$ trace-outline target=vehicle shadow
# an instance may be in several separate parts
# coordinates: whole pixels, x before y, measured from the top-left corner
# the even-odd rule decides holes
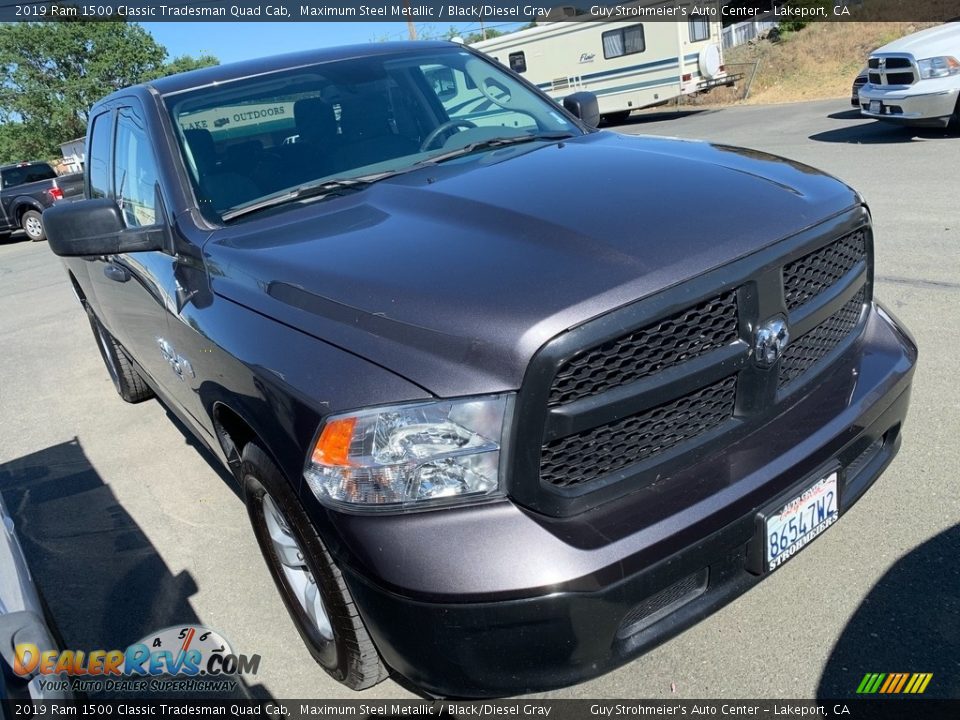
[[[696,115],[713,113],[718,111],[716,109],[700,108],[691,108],[687,108],[666,110],[646,111],[639,111],[630,115],[627,119],[621,122],[613,123],[604,123],[601,127],[607,129],[612,129],[656,122],[669,121],[677,120]]]
[[[923,697],[960,698],[960,565],[956,562],[960,554],[960,523],[927,541],[900,559],[874,586],[850,620],[834,647],[821,675],[816,697],[826,700],[855,697],[858,686],[866,673],[934,673]]]
[[[0,245],[10,245],[27,242],[28,244],[30,241],[25,232],[21,230],[17,230],[7,235],[0,235]]]
[[[827,118],[832,119],[863,119],[858,108],[852,108],[847,110],[835,112],[827,115]]]
[[[90,464],[77,438],[0,464],[0,492],[13,519],[32,576],[45,599],[66,649],[122,649],[159,630],[172,626],[203,624],[188,601],[199,589],[194,579],[186,570],[174,575],[154,546]],[[249,684],[243,676],[235,676],[236,689],[225,694],[227,698],[272,699],[262,684]],[[116,697],[117,693],[103,693],[103,697]]]
[[[949,137],[952,132],[947,128],[923,128],[905,127],[878,121],[864,119],[856,125],[847,125],[811,135],[809,139],[819,142],[853,144],[893,144],[904,143]],[[837,113],[828,117],[840,115]],[[855,119],[861,119],[859,115]]]

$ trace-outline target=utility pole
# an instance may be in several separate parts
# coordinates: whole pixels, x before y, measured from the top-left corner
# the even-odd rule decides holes
[[[409,39],[412,40],[417,40],[417,33],[415,24],[413,21],[410,0],[404,0],[404,4],[407,15],[407,23]]]

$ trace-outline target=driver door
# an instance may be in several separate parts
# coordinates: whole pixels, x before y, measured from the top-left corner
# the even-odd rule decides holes
[[[173,287],[173,258],[168,251],[148,251],[98,257],[90,268],[90,278],[100,309],[100,320],[156,385],[163,387],[176,380],[174,367],[166,347],[168,309],[172,306],[169,288]],[[93,129],[92,144],[110,147],[109,162],[90,163],[90,179],[91,195],[103,194],[116,199],[127,227],[148,227],[163,221],[159,214],[158,201],[162,202],[157,181],[157,168],[141,108],[131,99],[111,113],[98,118]],[[110,117],[115,129],[109,142],[111,126]]]

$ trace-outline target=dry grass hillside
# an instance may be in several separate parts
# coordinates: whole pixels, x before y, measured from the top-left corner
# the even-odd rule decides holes
[[[743,85],[749,77],[756,61],[760,60],[747,103],[767,104],[839,97],[848,95],[854,77],[863,68],[870,53],[877,48],[895,39],[930,26],[936,23],[878,22],[823,22],[810,24],[802,30],[785,34],[778,42],[762,41],[733,48],[724,53],[729,71],[746,73],[747,78],[734,90],[718,90],[703,97],[704,103],[733,102],[742,95]]]

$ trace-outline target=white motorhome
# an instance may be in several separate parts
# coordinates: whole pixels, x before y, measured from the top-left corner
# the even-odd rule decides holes
[[[718,2],[716,15],[693,15],[690,7],[672,2],[659,7],[678,8],[683,21],[643,20],[642,14],[623,22],[567,20],[543,23],[531,28],[473,44],[478,49],[520,74],[558,101],[568,94],[587,89],[597,96],[601,114],[609,121],[622,121],[632,110],[662,103],[674,98],[734,83],[734,77],[727,73],[723,63],[721,10]]]

